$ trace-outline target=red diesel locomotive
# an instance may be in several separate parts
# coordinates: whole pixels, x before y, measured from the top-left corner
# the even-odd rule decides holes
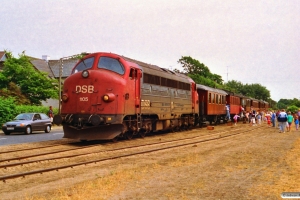
[[[102,53],[100,52],[87,55],[75,65],[70,76],[65,81],[63,86],[61,110],[60,114],[54,116],[54,123],[58,125],[63,124],[64,138],[68,138],[84,140],[103,140],[116,139],[120,137],[124,137],[130,139],[135,135],[139,135],[143,137],[150,132],[164,130],[177,130],[198,125],[202,126],[205,121],[217,124],[221,121],[227,122],[225,109],[226,101],[230,106],[230,112],[231,116],[239,112],[241,105],[247,110],[248,106],[254,106],[258,110],[263,105],[265,110],[268,106],[267,102],[260,101],[225,91],[197,84],[188,76],[149,64],[111,53]]]
[[[143,137],[149,132],[169,129],[174,130],[191,126],[195,124],[198,110],[196,84],[191,78],[182,74],[175,73],[169,70],[111,53],[94,53],[88,55],[81,60],[74,68],[71,75],[65,80],[62,92],[62,101],[61,114],[54,116],[54,124],[63,124],[64,137],[83,140],[114,139],[118,137],[125,137],[129,139],[138,134]]]

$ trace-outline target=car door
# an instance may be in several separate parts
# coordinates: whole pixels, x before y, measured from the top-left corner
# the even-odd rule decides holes
[[[40,114],[35,114],[33,118],[32,126],[32,130],[38,131],[36,130],[41,130],[43,129],[43,125]]]

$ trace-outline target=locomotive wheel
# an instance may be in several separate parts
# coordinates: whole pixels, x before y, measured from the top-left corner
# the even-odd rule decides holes
[[[216,115],[214,118],[214,124],[217,124],[218,118]]]
[[[218,123],[218,116],[214,116],[213,121],[216,126]]]
[[[133,131],[127,131],[126,133],[126,137],[129,141],[130,140],[133,138]]]
[[[203,126],[203,121],[201,120],[199,120],[199,127],[202,128]]]
[[[141,138],[144,138],[146,134],[146,131],[145,130],[141,130],[140,132],[139,130],[139,134]]]

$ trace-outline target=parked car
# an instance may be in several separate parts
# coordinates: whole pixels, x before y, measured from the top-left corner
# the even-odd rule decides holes
[[[52,125],[51,120],[46,114],[42,113],[21,113],[14,118],[14,120],[7,122],[2,125],[2,129],[5,135],[10,135],[10,133],[15,132],[23,132],[26,134],[30,134],[34,131],[45,131],[45,133],[49,133],[51,131],[51,127]]]

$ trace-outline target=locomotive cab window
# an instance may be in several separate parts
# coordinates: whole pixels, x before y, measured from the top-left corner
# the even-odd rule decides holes
[[[73,70],[72,74],[85,70],[92,68],[94,61],[94,57],[92,57],[81,61]]]
[[[136,79],[137,75],[137,73],[136,69],[131,68],[130,71],[129,77],[132,79]]]
[[[108,57],[101,57],[98,64],[98,68],[101,69],[106,69],[117,73],[121,75],[125,74],[124,73],[124,68],[122,64],[116,59],[115,59]]]

